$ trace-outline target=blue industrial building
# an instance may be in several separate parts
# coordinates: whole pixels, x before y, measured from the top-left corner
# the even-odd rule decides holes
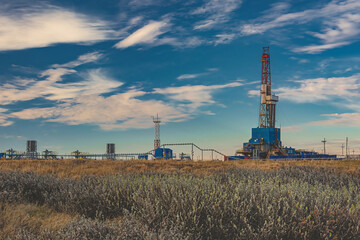
[[[139,155],[138,158],[140,160],[148,160],[148,155]]]
[[[269,159],[333,159],[335,160],[340,158],[337,158],[337,155],[319,154],[314,152],[310,154],[292,154],[284,155],[278,156],[280,155],[271,155],[270,154]]]
[[[281,132],[280,128],[270,127],[264,128],[266,127],[259,127],[255,128],[252,128],[252,134],[251,139],[247,142],[243,144],[243,150],[236,152],[242,154],[245,156],[250,156],[254,158],[266,158],[270,153],[275,152],[281,155],[284,155],[285,151],[281,149],[282,144],[281,141]]]
[[[286,148],[282,148],[285,150],[288,155],[292,155],[296,154],[295,148],[288,147],[284,147]]]
[[[254,144],[262,142],[263,143],[276,144],[280,143],[281,145],[280,136],[280,129],[278,128],[252,128],[252,138],[248,141],[253,144]]]
[[[155,152],[154,157],[157,159],[172,159],[173,157],[173,153],[172,149],[168,148],[159,148],[155,149]]]
[[[237,156],[227,156],[227,160],[231,161],[238,160],[243,160],[247,158],[245,156],[241,156],[239,155]]]

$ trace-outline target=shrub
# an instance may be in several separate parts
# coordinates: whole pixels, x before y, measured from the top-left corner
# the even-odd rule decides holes
[[[117,238],[124,239],[296,239],[302,238],[315,239],[360,239],[360,179],[353,175],[339,174],[332,170],[307,167],[287,167],[267,172],[257,170],[235,169],[207,176],[202,176],[191,174],[171,174],[149,173],[103,177],[87,176],[77,180],[71,179],[61,179],[54,176],[40,176],[34,173],[0,172],[0,200],[26,202],[45,204],[58,211],[80,214],[85,218],[91,218],[72,223],[57,234],[66,238],[113,239]],[[107,225],[102,221],[117,218],[123,218],[117,227]]]

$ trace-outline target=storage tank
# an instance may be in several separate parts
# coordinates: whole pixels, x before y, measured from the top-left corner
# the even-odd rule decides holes
[[[115,144],[113,143],[108,143],[107,146],[107,154],[115,154]]]
[[[31,153],[36,153],[37,151],[37,141],[35,140],[29,140],[28,139],[27,144],[26,152]]]
[[[115,155],[115,144],[113,143],[108,143],[107,145],[106,154],[107,159],[115,160],[116,156]]]
[[[27,141],[26,150],[26,157],[29,159],[36,159],[38,157],[37,150],[37,141],[35,140],[29,140]]]

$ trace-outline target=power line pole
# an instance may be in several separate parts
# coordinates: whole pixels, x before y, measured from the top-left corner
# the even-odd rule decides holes
[[[325,139],[325,137],[323,141],[320,142],[323,142],[324,146],[324,147],[323,151],[325,155],[326,153],[326,146],[325,145],[327,141]]]
[[[344,145],[343,143],[341,147],[342,149],[342,156],[344,156]]]
[[[348,158],[348,137],[346,137],[346,152],[345,155],[346,153],[346,158]]]

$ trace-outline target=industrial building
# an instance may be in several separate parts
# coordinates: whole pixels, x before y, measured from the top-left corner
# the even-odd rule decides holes
[[[37,141],[35,140],[28,140],[27,142],[26,153],[26,157],[29,159],[36,159],[38,157],[37,148]]]
[[[156,150],[155,148],[155,153],[154,155],[155,159],[172,159],[173,157],[173,153],[172,149],[168,148],[157,148]]]

